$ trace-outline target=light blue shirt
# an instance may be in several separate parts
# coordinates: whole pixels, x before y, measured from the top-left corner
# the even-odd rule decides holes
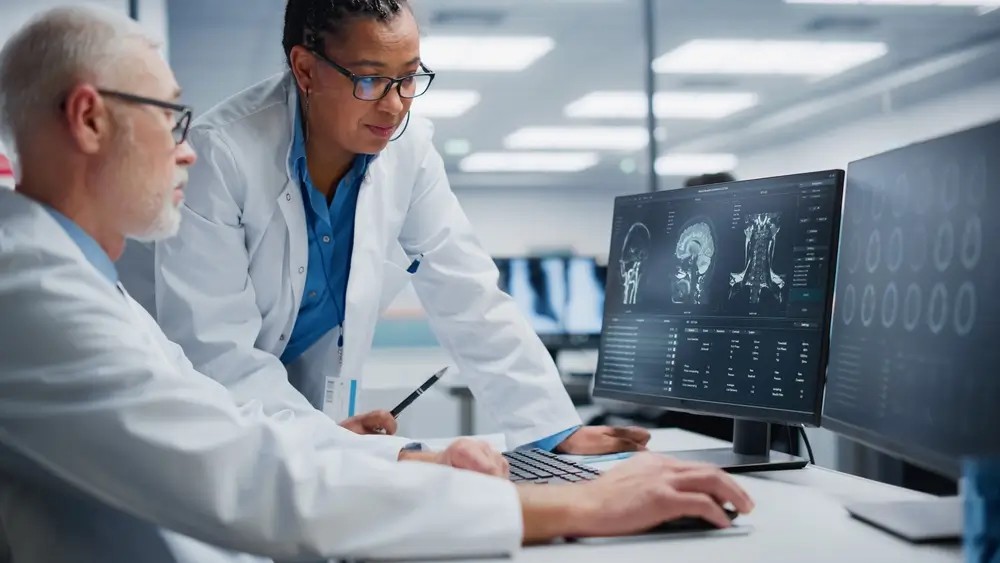
[[[67,234],[80,249],[86,258],[112,285],[116,285],[119,280],[118,273],[113,261],[94,239],[70,219],[59,212],[47,206],[43,206],[60,225]]]

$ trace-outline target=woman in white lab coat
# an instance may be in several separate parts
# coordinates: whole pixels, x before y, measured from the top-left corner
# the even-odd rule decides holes
[[[551,359],[507,295],[498,290],[494,263],[481,247],[448,184],[442,160],[432,145],[432,125],[408,114],[412,99],[428,89],[435,76],[420,59],[419,30],[405,0],[328,1],[290,0],[287,8],[283,43],[291,70],[243,91],[202,116],[191,129],[190,141],[202,158],[193,169],[179,237],[156,244],[156,318],[171,339],[181,344],[197,368],[228,386],[239,399],[266,401],[290,382],[312,405],[359,432],[395,425],[383,413],[352,419],[363,368],[379,314],[409,280],[413,283],[438,338],[457,363],[480,404],[502,425],[510,447],[532,445],[565,452],[588,453],[641,449],[649,438],[643,429],[582,426]]]

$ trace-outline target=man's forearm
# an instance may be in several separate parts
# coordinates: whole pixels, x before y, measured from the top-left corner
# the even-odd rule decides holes
[[[578,523],[586,519],[587,508],[586,497],[579,486],[569,485],[550,486],[538,485],[521,485],[517,487],[522,509],[523,533],[522,543],[527,544],[543,542],[559,537],[572,536],[583,531],[577,529]]]
[[[556,486],[518,485],[517,489],[522,510],[523,532],[522,542],[526,544],[543,542],[559,537],[572,535],[579,532],[577,524],[586,517],[588,507],[585,496],[578,486]],[[440,463],[439,454],[431,451],[416,451],[402,450],[399,455],[399,461],[414,461],[430,463]]]

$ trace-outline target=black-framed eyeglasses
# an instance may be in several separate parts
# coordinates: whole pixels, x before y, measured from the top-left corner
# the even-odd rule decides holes
[[[174,140],[177,145],[183,144],[187,137],[188,132],[192,119],[193,111],[191,107],[136,95],[112,90],[104,90],[102,89],[97,91],[102,95],[119,99],[127,102],[150,105],[174,111],[173,120],[175,124],[171,131]]]
[[[332,60],[318,49],[310,48],[310,52],[336,70],[341,74],[351,80],[354,86],[353,94],[355,98],[365,101],[378,101],[385,97],[394,85],[400,97],[406,99],[414,98],[424,94],[429,88],[435,77],[435,73],[420,62],[420,67],[424,72],[415,73],[399,78],[383,76],[359,76]]]

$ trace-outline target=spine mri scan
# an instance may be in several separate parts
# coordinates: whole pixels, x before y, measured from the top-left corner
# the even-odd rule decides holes
[[[744,270],[730,274],[730,300],[745,290],[749,293],[749,301],[753,304],[759,303],[762,289],[771,292],[777,301],[782,302],[782,290],[785,284],[784,278],[773,271],[777,235],[780,230],[780,213],[763,213],[747,217],[747,225],[744,231],[745,238]]]
[[[650,257],[651,235],[649,230],[642,222],[632,224],[626,235],[620,259],[621,280],[623,285],[623,305],[633,305],[637,303],[639,285],[642,274],[643,263]]]

